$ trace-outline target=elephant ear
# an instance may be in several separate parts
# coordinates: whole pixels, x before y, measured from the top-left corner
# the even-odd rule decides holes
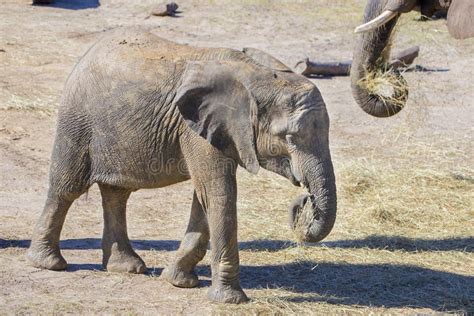
[[[453,0],[453,1],[448,11],[447,21],[449,33],[456,39],[465,39],[470,37],[474,37],[474,1],[470,0]]]
[[[259,64],[266,67],[273,69],[271,70],[286,72],[292,72],[292,70],[276,58],[265,52],[261,50],[255,48],[245,47],[247,48],[243,48],[243,52],[254,60]]]
[[[260,168],[257,158],[253,123],[256,116],[256,105],[250,93],[234,74],[237,70],[230,65],[223,63],[203,63],[195,62],[187,65],[182,81],[174,100],[175,104],[186,122],[191,129],[214,146],[229,156],[237,156],[240,165],[244,167],[250,172],[256,174]]]

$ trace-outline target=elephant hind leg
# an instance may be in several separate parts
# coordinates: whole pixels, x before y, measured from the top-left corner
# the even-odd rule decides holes
[[[143,261],[133,249],[130,243],[127,232],[126,215],[126,204],[131,192],[130,190],[105,184],[99,184],[102,197],[103,212],[104,218],[104,226],[102,242],[103,258],[103,266],[110,272],[144,273],[147,267]]]
[[[77,143],[66,141],[64,135],[60,134],[56,138],[50,170],[50,186],[47,199],[42,213],[35,227],[30,247],[27,253],[27,258],[33,266],[53,270],[64,270],[68,266],[65,260],[61,255],[59,246],[60,234],[68,211],[72,203],[89,188],[90,159],[85,145],[74,147]]]
[[[26,255],[29,262],[35,267],[53,270],[66,270],[67,264],[60,252],[59,243],[60,235],[67,212],[73,201],[81,194],[73,196],[71,195],[54,194],[50,191],[42,213],[35,227],[31,244]]]
[[[188,288],[198,286],[198,278],[194,272],[194,268],[198,262],[202,260],[206,253],[209,240],[209,229],[206,215],[202,206],[198,200],[195,191],[194,193],[189,223],[185,235],[178,251],[174,262],[163,270],[161,277],[175,286]]]

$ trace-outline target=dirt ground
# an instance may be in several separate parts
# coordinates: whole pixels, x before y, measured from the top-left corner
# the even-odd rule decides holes
[[[409,103],[399,115],[388,119],[372,118],[361,111],[352,99],[349,78],[313,79],[326,101],[331,120],[331,145],[338,186],[338,219],[332,234],[319,245],[296,246],[287,227],[286,206],[301,190],[276,175],[262,171],[255,177],[242,170],[239,174],[239,231],[242,285],[252,302],[237,306],[211,304],[205,298],[210,276],[207,256],[197,270],[202,284],[196,289],[178,289],[161,280],[159,276],[164,266],[171,262],[185,228],[192,197],[192,185],[188,182],[161,189],[137,191],[128,202],[129,235],[134,246],[150,268],[145,276],[108,273],[102,270],[100,243],[102,228],[101,203],[96,185],[69,210],[62,236],[62,253],[70,265],[65,272],[44,271],[28,266],[24,257],[34,224],[42,209],[46,194],[48,166],[55,126],[56,111],[64,82],[79,57],[107,30],[141,24],[164,38],[199,46],[256,47],[269,52],[291,66],[304,57],[325,61],[351,59],[354,38],[352,31],[360,19],[365,1],[327,0],[301,1],[244,0],[232,1],[180,1],[181,18],[146,17],[156,1],[104,0],[98,5],[93,1],[60,1],[52,7],[33,7],[28,0],[0,0],[0,314],[157,314],[252,314],[267,313],[300,314],[433,313],[437,312],[474,313],[474,228],[473,193],[474,40],[456,41],[448,36],[445,21],[417,22],[415,13],[403,16],[394,44],[395,50],[418,44],[422,51],[416,63],[439,71],[405,73],[411,89]]]

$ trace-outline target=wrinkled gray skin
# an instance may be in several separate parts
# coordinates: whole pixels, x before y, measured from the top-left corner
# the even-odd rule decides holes
[[[34,266],[54,270],[66,269],[66,263],[59,250],[60,232],[70,205],[94,183],[98,183],[102,195],[104,216],[104,227],[102,243],[104,267],[109,271],[143,273],[146,269],[145,264],[132,248],[127,235],[126,220],[126,202],[131,193],[142,188],[158,188],[191,179],[195,189],[188,228],[176,256],[175,262],[163,271],[162,277],[177,287],[194,287],[199,283],[193,267],[204,257],[210,239],[211,245],[212,284],[208,295],[213,301],[239,303],[248,300],[239,283],[239,260],[237,236],[236,200],[237,192],[235,172],[238,165],[256,174],[260,166],[288,178],[295,185],[303,184],[314,197],[315,220],[309,228],[308,242],[321,240],[331,231],[336,217],[336,188],[328,141],[329,120],[324,102],[317,88],[305,78],[286,69],[274,70],[272,64],[278,65],[279,61],[269,56],[251,58],[242,52],[223,48],[197,48],[173,43],[137,29],[117,31],[95,44],[78,63],[67,81],[59,110],[56,136],[50,170],[50,186],[45,207],[35,229],[27,257]]]
[[[383,101],[377,96],[372,94],[360,85],[360,80],[366,77],[366,74],[377,69],[394,72],[402,84],[407,85],[402,76],[395,70],[387,68],[387,64],[390,60],[391,38],[392,32],[397,22],[398,17],[396,17],[379,28],[358,35],[355,46],[351,74],[351,82],[354,99],[363,110],[371,115],[378,117],[388,117],[396,114],[404,107],[387,101]],[[374,19],[387,9],[402,14],[415,9],[421,9],[421,13],[430,17],[435,12],[441,10],[448,10],[448,29],[451,35],[458,39],[462,39],[474,36],[474,1],[472,0],[392,0],[368,0],[365,10],[363,21],[365,23]]]

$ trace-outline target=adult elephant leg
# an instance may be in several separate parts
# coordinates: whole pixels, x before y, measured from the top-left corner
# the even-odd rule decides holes
[[[198,286],[198,279],[194,271],[196,264],[202,260],[205,255],[209,241],[209,230],[208,223],[205,212],[197,197],[196,192],[194,192],[189,223],[184,237],[177,252],[174,263],[165,268],[161,275],[166,280],[175,286],[188,288]]]
[[[64,196],[52,193],[53,190],[50,190],[44,209],[35,227],[33,237],[29,248],[26,255],[29,262],[35,267],[53,270],[62,270],[66,269],[67,265],[66,261],[61,254],[59,246],[60,235],[65,219],[68,210],[74,200],[74,198]]]
[[[127,232],[126,215],[126,204],[131,192],[130,190],[114,186],[103,184],[98,184],[101,192],[104,217],[104,226],[102,242],[103,258],[103,265],[108,271],[113,272],[145,273],[146,266],[143,261],[133,249],[130,243]]]

